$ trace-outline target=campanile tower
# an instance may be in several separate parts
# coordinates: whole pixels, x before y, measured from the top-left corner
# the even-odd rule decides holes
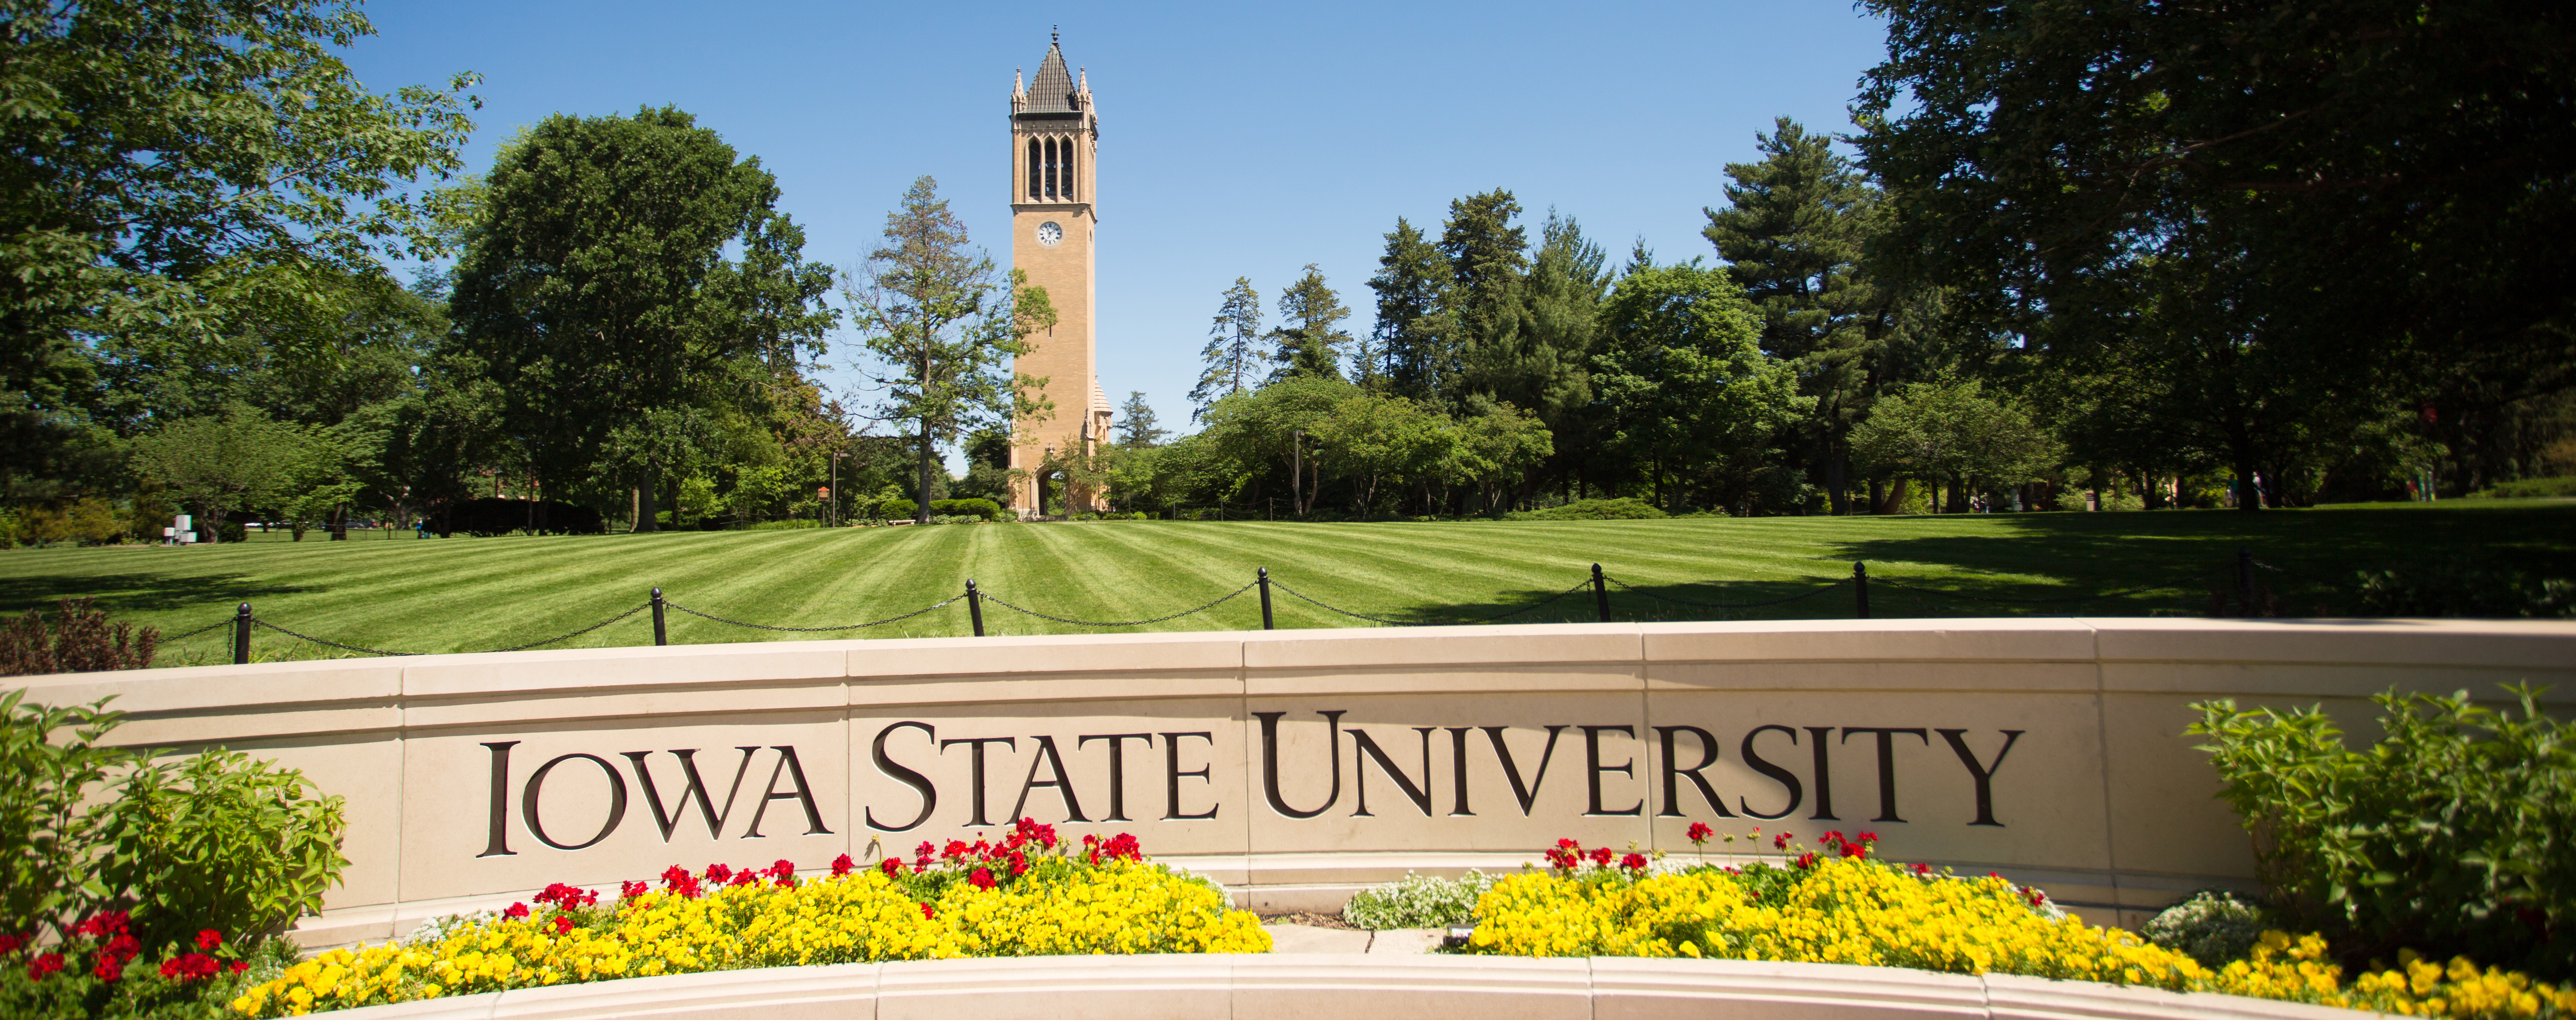
[[[1015,372],[1048,380],[1042,392],[1053,405],[1052,418],[1014,423],[1011,467],[1027,472],[1013,505],[1020,511],[1050,513],[1099,509],[1099,493],[1067,485],[1063,505],[1042,502],[1046,482],[1058,463],[1085,455],[1107,442],[1112,411],[1097,380],[1094,269],[1096,162],[1098,120],[1085,75],[1070,73],[1058,42],[1052,41],[1032,81],[1015,80],[1011,98],[1012,266],[1026,274],[1028,284],[1044,288],[1057,315],[1057,325],[1027,338],[1035,349],[1015,359]]]

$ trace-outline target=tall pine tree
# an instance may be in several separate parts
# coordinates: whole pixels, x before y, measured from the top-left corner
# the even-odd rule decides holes
[[[1492,397],[1496,383],[1507,373],[1520,325],[1520,288],[1527,265],[1527,230],[1511,223],[1522,209],[1510,191],[1499,189],[1453,201],[1437,248],[1449,264],[1451,281],[1440,303],[1455,337],[1453,344],[1465,371],[1435,395],[1454,412],[1467,410],[1470,396]]]
[[[1833,513],[1846,513],[1849,484],[1847,436],[1885,380],[1872,377],[1888,322],[1880,289],[1870,285],[1861,266],[1866,233],[1877,195],[1860,172],[1832,150],[1832,136],[1810,133],[1788,117],[1780,117],[1772,133],[1755,135],[1762,161],[1727,164],[1726,209],[1704,209],[1710,224],[1702,232],[1728,264],[1727,272],[1763,316],[1762,350],[1794,364],[1803,394],[1817,398],[1813,417],[1801,426],[1792,446],[1827,493]]]
[[[1270,382],[1293,377],[1343,378],[1339,365],[1345,348],[1351,344],[1353,338],[1336,324],[1351,315],[1314,263],[1306,264],[1303,275],[1279,295],[1278,311],[1283,324],[1266,335],[1276,343]]]
[[[1192,420],[1198,420],[1215,401],[1258,384],[1255,374],[1262,356],[1255,346],[1260,336],[1261,313],[1259,295],[1247,277],[1239,277],[1223,296],[1220,310],[1212,320],[1211,338],[1201,352],[1204,365],[1200,380],[1188,395],[1194,406]]]
[[[1386,247],[1379,261],[1380,270],[1367,282],[1376,295],[1376,316],[1365,358],[1375,364],[1360,371],[1363,380],[1381,376],[1392,394],[1420,401],[1431,400],[1454,371],[1454,359],[1445,342],[1449,332],[1441,315],[1441,296],[1450,281],[1447,260],[1421,231],[1399,216],[1395,230],[1385,235]]]

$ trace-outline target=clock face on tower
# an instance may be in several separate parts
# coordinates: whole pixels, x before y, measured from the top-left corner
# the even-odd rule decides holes
[[[1063,232],[1061,228],[1057,223],[1050,221],[1039,225],[1036,231],[1036,238],[1041,245],[1052,247],[1058,244],[1062,240]]]

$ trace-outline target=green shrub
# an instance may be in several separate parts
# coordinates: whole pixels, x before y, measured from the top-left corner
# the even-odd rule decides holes
[[[2576,583],[2565,579],[2534,579],[2523,573],[2466,555],[2427,560],[2387,570],[2357,572],[2361,610],[2364,615],[2388,617],[2576,618]]]
[[[754,530],[758,531],[812,529],[820,527],[820,523],[808,517],[782,520],[756,522],[746,526],[744,530]]]
[[[348,862],[338,850],[346,819],[342,798],[322,795],[300,772],[216,748],[184,760],[172,768],[137,768],[126,781],[108,827],[114,843],[99,864],[99,879],[109,888],[124,889],[134,902],[135,935],[147,945],[174,942],[208,926],[228,932],[276,935],[305,913],[316,910]]]
[[[899,498],[882,501],[876,508],[876,516],[883,520],[908,520],[916,517],[917,504],[912,500]]]
[[[2576,476],[2534,478],[2496,484],[2468,494],[2466,498],[2479,499],[2506,498],[2559,498],[2576,497]]]
[[[1510,514],[1510,519],[1523,520],[1599,520],[1622,519],[1660,519],[1668,516],[1665,512],[1633,496],[1616,499],[1588,499],[1542,510]]]
[[[2155,945],[2193,957],[2204,966],[2216,970],[2229,963],[2247,958],[2267,925],[2259,905],[2231,893],[2213,890],[2199,892],[2187,900],[2161,912],[2141,928],[2140,934]]]
[[[2231,699],[2195,705],[2204,717],[2187,732],[2204,737],[2228,798],[2253,839],[2258,871],[2270,904],[2294,930],[2320,929],[2356,962],[2412,948],[2438,960],[2458,954],[2553,980],[2576,976],[2576,807],[2576,729],[2539,713],[2534,688],[2514,686],[2520,715],[2473,706],[2464,690],[2447,698],[2389,693],[2376,698],[2385,736],[2366,753],[2345,749],[2341,734],[2318,709],[2240,711]]]
[[[337,851],[345,817],[341,798],[320,796],[302,774],[217,748],[176,762],[153,762],[147,752],[106,746],[100,742],[123,718],[100,702],[84,707],[59,708],[24,704],[24,690],[0,695],[0,776],[0,855],[0,932],[49,931],[68,939],[72,923],[109,911],[131,910],[135,937],[152,950],[210,928],[229,934],[270,935],[319,905],[347,862]]]
[[[1374,931],[1415,928],[1440,928],[1467,924],[1473,917],[1477,901],[1499,878],[1471,869],[1458,879],[1446,879],[1409,873],[1400,881],[1362,891],[1344,906],[1343,918],[1355,926]]]
[[[981,498],[935,500],[930,504],[933,515],[956,516],[973,516],[983,520],[996,520],[1002,516],[1002,508],[992,500]]]

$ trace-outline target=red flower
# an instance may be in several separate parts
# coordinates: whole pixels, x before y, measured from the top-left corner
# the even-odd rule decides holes
[[[714,863],[709,865],[703,874],[706,880],[720,885],[729,881],[733,875],[732,869],[728,866],[721,863]]]
[[[1795,860],[1794,866],[1801,870],[1812,868],[1818,860],[1817,854],[1810,852],[1801,856]]]
[[[1714,830],[1708,824],[1695,822],[1689,826],[1686,834],[1687,838],[1696,845],[1703,843],[1714,835]]]
[[[1024,817],[1016,823],[1009,839],[1013,845],[1029,842],[1036,842],[1043,848],[1052,849],[1059,840],[1052,825],[1036,823],[1033,818]]]
[[[570,916],[563,914],[557,914],[552,918],[552,923],[557,934],[567,934],[573,929],[574,925]]]
[[[622,881],[620,888],[621,899],[632,899],[642,895],[651,889],[648,883],[633,881]]]
[[[1913,873],[1919,876],[1928,876],[1931,870],[1928,864],[1922,863],[1917,863],[1911,866]]]
[[[1869,848],[1864,844],[1854,843],[1846,843],[1841,845],[1840,850],[1841,856],[1848,858],[1865,858]]]
[[[980,889],[993,889],[997,884],[991,870],[979,866],[969,876],[970,883]]]
[[[530,910],[525,903],[515,902],[503,912],[503,918],[508,919],[515,919],[529,917]]]
[[[1865,843],[1873,843],[1880,838],[1877,833],[1864,831],[1857,834],[1856,839],[1860,842]]]
[[[127,931],[129,916],[125,911],[111,911],[88,918],[75,927],[75,935],[102,938],[106,938],[114,934],[121,934]]]
[[[1775,835],[1773,842],[1776,850],[1784,850],[1792,838],[1792,833],[1784,831]]]
[[[235,960],[229,966],[229,970],[233,973],[239,973],[245,971],[249,965],[247,961]]]
[[[836,857],[831,866],[833,877],[840,877],[849,874],[855,867],[855,861],[846,853]]]
[[[28,944],[28,940],[20,936],[0,935],[0,954],[14,953]]]
[[[952,861],[959,859],[969,852],[970,848],[964,841],[952,840],[946,844],[941,853],[942,858]]]
[[[768,874],[773,880],[792,879],[797,870],[795,866],[791,861],[784,859],[778,859],[768,870]]]
[[[540,904],[553,904],[565,910],[595,904],[598,896],[595,891],[581,889],[564,883],[551,883],[533,899]]]
[[[140,950],[140,944],[132,935],[123,933],[121,923],[118,934],[105,945],[97,955],[92,973],[101,980],[113,982],[119,979],[125,966]]]
[[[737,886],[756,884],[762,876],[759,871],[752,869],[743,869],[733,873],[728,885]]]
[[[1620,859],[1620,867],[1632,871],[1644,871],[1649,865],[1649,860],[1645,855],[1631,852]]]
[[[159,973],[164,977],[183,981],[210,978],[221,972],[222,964],[214,958],[200,953],[188,953],[163,962]]]
[[[880,861],[879,870],[890,879],[900,875],[903,867],[902,861],[896,858],[888,857]]]
[[[1579,842],[1570,838],[1561,838],[1556,845],[1559,849],[1572,850],[1579,850]]]
[[[932,843],[925,840],[915,849],[914,870],[926,870],[930,868],[936,855],[936,850]]]
[[[1829,847],[1840,845],[1844,842],[1843,834],[1838,830],[1834,830],[1825,832],[1820,838],[1820,842]]]
[[[698,879],[683,868],[675,865],[665,871],[661,877],[669,890],[676,892],[687,898],[696,898],[702,894]]]
[[[1587,855],[1594,864],[1604,867],[1608,867],[1616,855],[1615,851],[1607,847],[1596,847]]]
[[[211,951],[217,948],[222,942],[222,935],[219,930],[207,929],[199,932],[194,940],[199,951]]]
[[[27,968],[30,980],[42,980],[45,976],[61,971],[65,965],[64,957],[59,952],[49,952],[38,956],[28,963]]]
[[[920,904],[923,915],[926,920],[936,918],[936,911],[931,904],[925,902]]]

